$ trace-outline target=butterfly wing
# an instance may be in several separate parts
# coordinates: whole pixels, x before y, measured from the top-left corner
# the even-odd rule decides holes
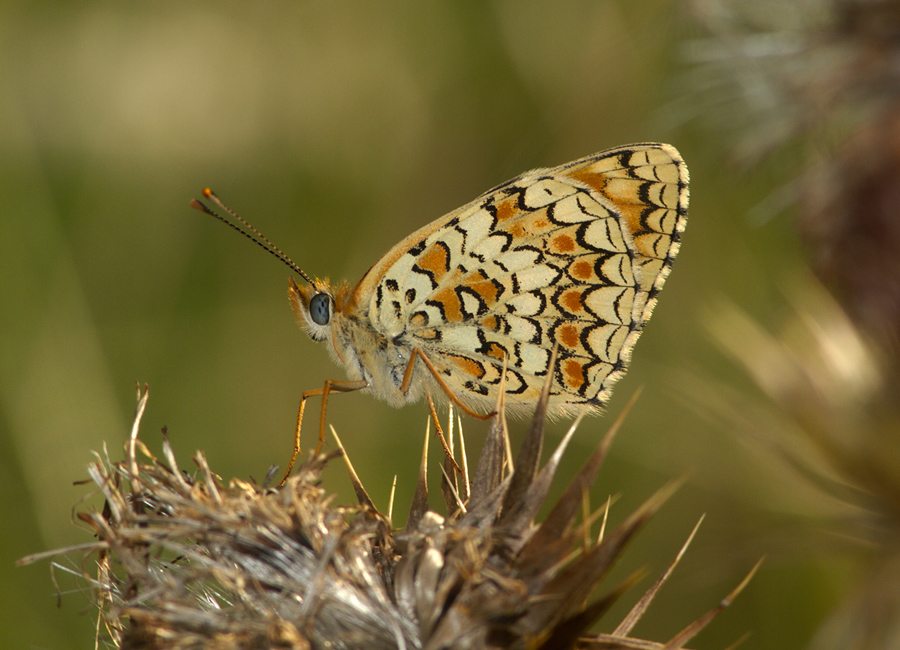
[[[688,204],[688,171],[679,154],[670,145],[647,143],[614,148],[558,167],[531,171],[496,187],[470,203],[412,234],[386,254],[355,287],[352,298],[378,332],[397,342],[422,349],[460,400],[475,409],[490,409],[495,400],[505,355],[507,360],[507,403],[513,407],[533,404],[546,378],[552,346],[559,344],[559,358],[553,373],[551,400],[557,412],[600,408],[608,398],[614,383],[624,374],[631,352],[678,251]]]

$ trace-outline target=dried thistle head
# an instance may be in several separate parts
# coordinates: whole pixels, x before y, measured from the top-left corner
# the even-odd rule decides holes
[[[124,462],[97,461],[88,471],[107,501],[103,511],[78,514],[96,532],[97,577],[91,581],[109,644],[126,649],[243,648],[608,648],[664,647],[630,637],[630,632],[678,561],[671,565],[611,634],[590,635],[588,630],[638,575],[595,596],[597,589],[627,543],[676,488],[668,484],[613,531],[592,539],[590,526],[607,513],[602,509],[577,522],[591,485],[620,423],[616,423],[542,522],[536,518],[563,453],[574,432],[574,425],[544,466],[540,467],[546,395],[512,469],[501,405],[471,479],[444,472],[443,490],[449,515],[429,510],[424,458],[405,529],[394,532],[388,518],[377,511],[350,466],[359,505],[336,507],[319,484],[320,473],[342,450],[315,457],[303,464],[282,488],[273,489],[235,479],[225,487],[199,452],[195,458],[199,468],[192,476],[179,469],[170,445],[164,440],[163,459],[155,458],[137,439],[138,424],[148,395],[143,393]],[[665,648],[680,648],[730,602],[746,580],[728,598],[669,641]]]

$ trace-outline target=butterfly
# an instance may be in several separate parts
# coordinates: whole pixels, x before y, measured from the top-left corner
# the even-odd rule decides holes
[[[668,144],[642,143],[613,148],[555,167],[529,171],[489,190],[471,202],[410,234],[379,259],[355,286],[311,278],[258,231],[226,207],[208,188],[203,194],[255,233],[259,240],[195,200],[191,205],[229,224],[290,266],[306,284],[289,279],[289,299],[298,323],[313,340],[324,343],[334,360],[345,368],[349,381],[327,380],[322,388],[302,393],[297,423],[293,463],[299,450],[299,438],[305,402],[321,394],[320,443],[324,434],[326,405],[329,393],[362,390],[396,407],[426,398],[435,422],[434,398],[451,401],[468,413],[483,418],[493,410],[501,384],[505,387],[505,403],[513,414],[533,409],[549,373],[551,415],[599,411],[608,400],[614,385],[625,373],[635,344],[654,307],[677,254],[687,218],[689,174],[680,154]],[[553,348],[558,348],[556,363],[551,367]]]

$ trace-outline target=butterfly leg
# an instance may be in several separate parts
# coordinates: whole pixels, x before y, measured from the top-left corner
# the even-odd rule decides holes
[[[328,395],[332,392],[350,392],[364,388],[368,385],[365,380],[350,381],[326,380],[324,387],[302,393],[298,411],[295,433],[294,445],[291,458],[287,469],[278,486],[284,485],[291,473],[297,457],[300,452],[300,440],[302,421],[306,403],[309,398],[320,395],[322,396],[322,406],[320,416],[319,438],[314,455],[318,455],[324,441],[324,436]]]
[[[400,390],[406,394],[411,384],[414,366],[417,358],[421,358],[426,367],[436,380],[449,399],[468,415],[485,420],[491,418],[495,413],[480,414],[473,411],[460,401],[440,375],[437,370],[422,350],[418,348],[414,348],[410,359],[406,367]],[[443,433],[430,392],[425,392],[430,411],[435,423],[436,430],[447,457],[453,465],[457,472],[461,473],[461,470],[453,457]]]
[[[403,381],[401,385],[400,390],[405,393],[409,388],[412,378],[414,364],[417,357],[421,358],[426,367],[436,380],[449,399],[468,415],[483,420],[489,419],[495,415],[495,412],[484,414],[477,413],[462,403],[440,375],[435,367],[422,350],[418,348],[414,348],[412,352],[412,356],[405,369]]]

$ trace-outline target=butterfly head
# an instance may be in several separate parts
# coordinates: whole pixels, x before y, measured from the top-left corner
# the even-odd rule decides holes
[[[302,287],[297,284],[292,277],[289,277],[289,299],[299,325],[304,328],[312,339],[316,341],[324,341],[327,337],[334,314],[335,304],[334,296],[328,283],[317,279],[308,285]]]

